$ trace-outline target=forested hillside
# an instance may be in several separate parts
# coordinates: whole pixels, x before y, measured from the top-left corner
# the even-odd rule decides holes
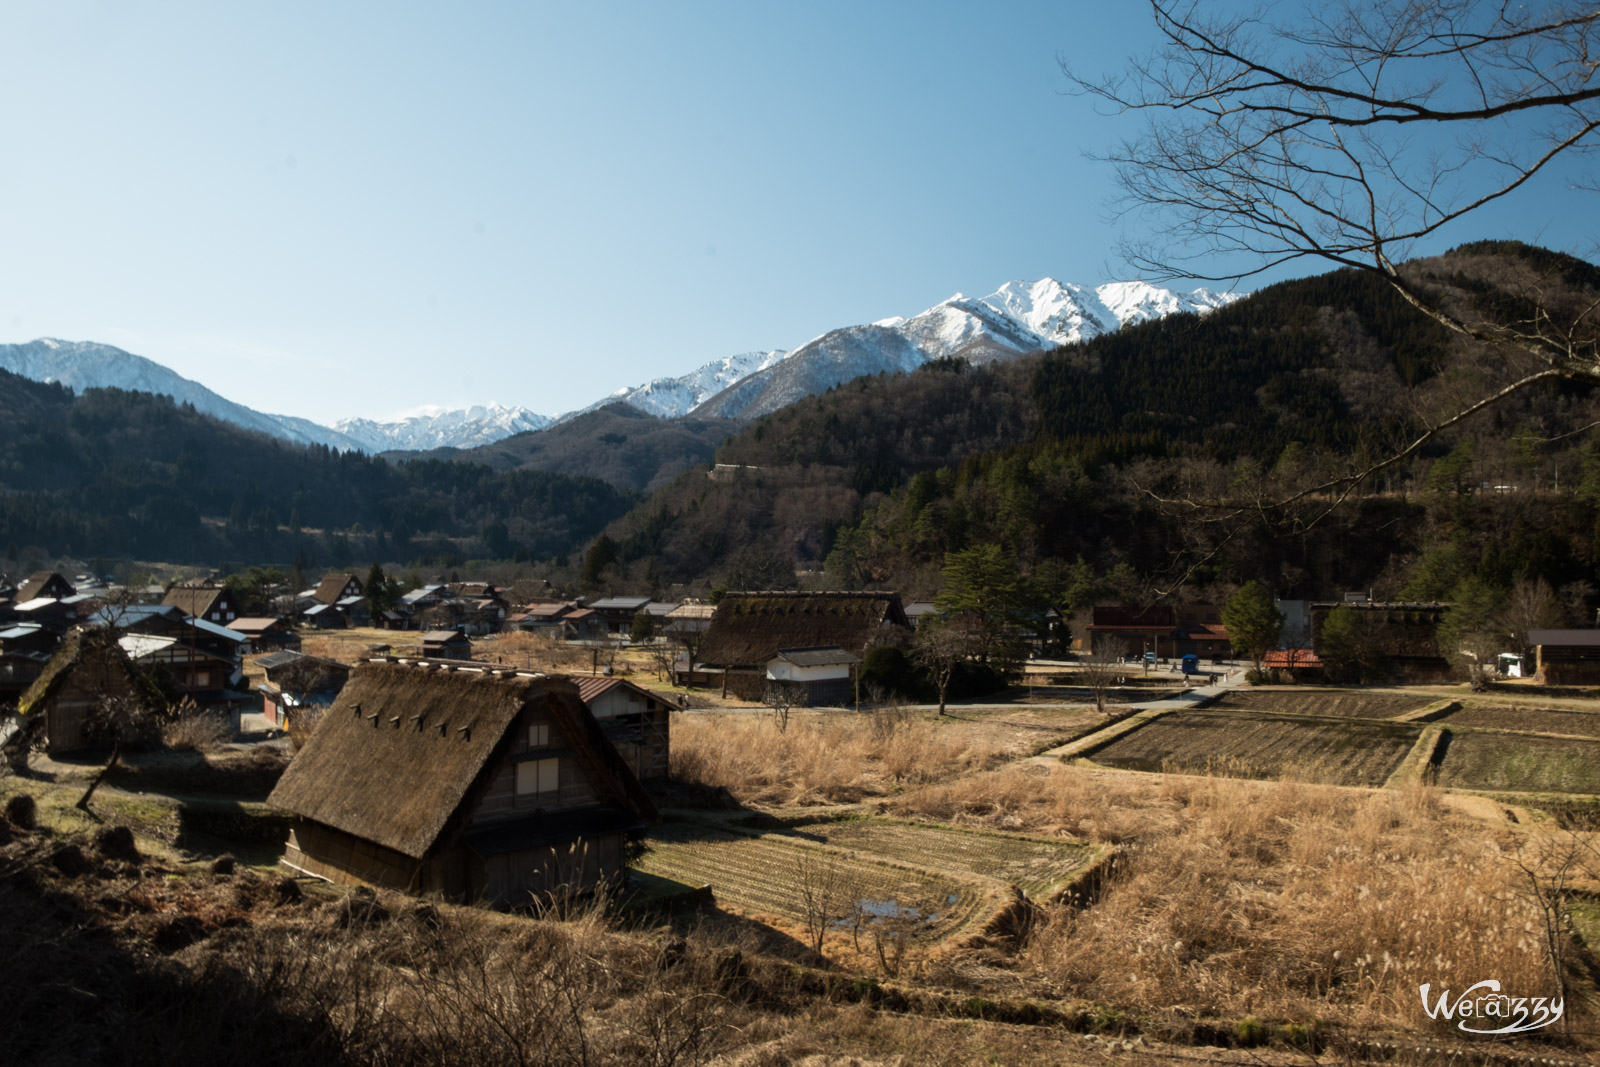
[[[40,546],[47,554],[120,555],[185,562],[232,560],[330,562],[439,556],[544,557],[566,552],[625,511],[631,498],[603,481],[522,470],[497,472],[480,465],[436,461],[396,464],[354,452],[299,446],[235,427],[153,394],[92,389],[77,397],[69,390],[0,372],[0,544],[12,559],[26,546]]]
[[[1369,481],[1336,513],[1312,522],[1332,500],[1325,493],[1295,508],[1213,522],[1229,511],[1195,504],[1256,496],[1273,501],[1368,465],[1464,402],[1520,372],[1520,357],[1463,341],[1414,311],[1380,281],[1343,271],[1274,286],[1205,317],[1175,316],[1017,362],[975,368],[949,360],[904,376],[865,378],[764,417],[719,450],[716,460],[740,470],[685,474],[607,530],[619,560],[617,576],[718,577],[735,584],[784,569],[827,570],[815,581],[844,586],[890,584],[910,592],[929,592],[944,553],[983,543],[1002,545],[1026,569],[1071,567],[1152,592],[1183,578],[1193,594],[1260,576],[1283,595],[1322,595],[1342,588],[1435,589],[1483,569],[1507,580],[1534,575],[1558,587],[1596,580],[1600,462],[1581,428],[1600,417],[1589,386],[1570,384],[1535,387],[1448,432],[1412,459]],[[1600,290],[1593,265],[1524,246],[1480,243],[1407,268],[1455,301],[1514,316],[1523,285],[1569,294],[1552,305],[1579,309]],[[1417,582],[1443,552],[1454,561],[1433,579]]]
[[[440,449],[428,452],[388,452],[384,458],[404,462],[435,459],[482,464],[498,470],[522,469],[602,479],[624,490],[654,491],[688,468],[707,464],[722,441],[745,426],[742,420],[691,417],[657,418],[625,403],[615,403],[533,432],[522,433],[472,449]]]

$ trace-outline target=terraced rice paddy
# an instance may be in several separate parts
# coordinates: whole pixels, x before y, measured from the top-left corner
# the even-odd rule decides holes
[[[1039,899],[1092,861],[1096,851],[1087,845],[980,832],[926,824],[912,824],[876,819],[853,819],[803,824],[792,828],[794,832],[838,847],[910,865],[929,866],[954,874],[1019,886],[1030,898]]]
[[[1470,727],[1600,738],[1600,713],[1562,710],[1498,706],[1468,706],[1437,720],[1449,726]]]
[[[1421,726],[1350,721],[1341,722],[1244,711],[1210,709],[1178,712],[1161,717],[1117,739],[1089,756],[1095,762],[1135,770],[1214,774],[1229,777],[1286,778],[1317,783],[1374,787],[1383,785],[1416,742]]]
[[[648,850],[636,865],[645,874],[692,886],[710,885],[717,902],[753,916],[776,916],[796,923],[805,919],[799,884],[803,868],[821,866],[835,871],[849,884],[851,898],[917,913],[925,924],[921,937],[932,942],[981,925],[1005,900],[1010,883],[1040,894],[1068,880],[1096,854],[1088,846],[874,819],[836,822],[814,822],[764,831],[744,831],[711,824],[679,822],[663,824],[651,830]]]
[[[1437,697],[1344,690],[1295,689],[1289,690],[1232,691],[1210,705],[1209,709],[1273,713],[1382,719],[1394,718],[1422,708],[1436,701]]]
[[[1600,793],[1600,742],[1521,736],[1489,732],[1452,733],[1437,775],[1438,784],[1448,787],[1526,792]]]

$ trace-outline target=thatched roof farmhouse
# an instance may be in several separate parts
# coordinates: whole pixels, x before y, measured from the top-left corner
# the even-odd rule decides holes
[[[767,666],[782,649],[837,647],[859,658],[875,645],[901,642],[910,636],[910,626],[897,593],[884,591],[840,592],[730,592],[721,598],[696,655],[697,665],[723,673],[725,688],[743,696],[756,697],[767,682]]]
[[[335,881],[361,882],[508,907],[584,891],[625,874],[625,840],[657,817],[651,800],[567,679],[482,665],[458,666],[392,661],[361,664],[268,800],[297,817],[283,862],[290,867]]]
[[[151,680],[134,666],[112,630],[79,628],[70,632],[32,685],[22,695],[17,708],[30,739],[42,735],[46,751],[51,755],[109,744],[111,739],[97,734],[95,719],[102,700],[128,698],[143,704],[152,716],[166,705],[161,693]]]

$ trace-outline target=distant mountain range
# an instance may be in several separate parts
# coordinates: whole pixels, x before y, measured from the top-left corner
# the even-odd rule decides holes
[[[658,379],[616,392],[576,411],[555,418],[520,407],[478,406],[460,410],[425,409],[400,420],[342,419],[328,427],[297,416],[264,413],[229,400],[151,360],[108,345],[45,338],[22,344],[0,344],[0,368],[30,379],[64,384],[77,389],[109,387],[171,395],[174,400],[238,425],[292,441],[373,453],[478,447],[622,402],[652,416],[748,420],[862,375],[909,370],[938,358],[961,357],[980,364],[1096,337],[1126,325],[1179,312],[1207,312],[1239,297],[1200,289],[1183,294],[1138,282],[1111,283],[1093,288],[1047,279],[1011,282],[983,298],[971,299],[959,294],[915,316],[832,330],[792,350],[757,351],[718,359],[680,377]]]

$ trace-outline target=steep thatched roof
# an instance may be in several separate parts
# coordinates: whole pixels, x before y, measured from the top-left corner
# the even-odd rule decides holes
[[[79,629],[69,632],[40,675],[22,696],[18,705],[19,713],[26,715],[46,705],[67,681],[79,671],[92,672],[92,676],[81,679],[87,688],[103,691],[108,695],[132,695],[142,700],[153,712],[166,704],[159,690],[150,679],[135,667],[118,643],[116,633],[107,629]]]
[[[909,626],[897,592],[868,591],[864,592],[776,592],[728,593],[719,601],[696,658],[707,665],[728,667],[765,665],[781,648],[836,646],[859,655],[884,638],[887,629]]]
[[[644,819],[656,818],[652,803],[579,699],[575,685],[563,678],[488,670],[448,671],[397,663],[368,663],[357,668],[305,748],[295,758],[268,799],[272,805],[420,860],[433,848],[507,739],[508,732],[526,706],[541,704],[553,715],[593,778],[597,791]]]
[[[348,573],[334,573],[325,575],[312,594],[313,599],[324,605],[332,605],[345,596],[344,591],[350,582],[355,581],[355,575]],[[361,583],[357,582],[358,590]]]
[[[12,599],[19,604],[46,595],[43,591],[48,587],[54,588],[66,595],[71,595],[74,587],[59,573],[48,571],[36,571],[19,584]]]
[[[175,606],[191,617],[206,617],[214,608],[218,600],[226,591],[224,586],[202,586],[176,585],[167,591],[162,602],[164,606]]]

